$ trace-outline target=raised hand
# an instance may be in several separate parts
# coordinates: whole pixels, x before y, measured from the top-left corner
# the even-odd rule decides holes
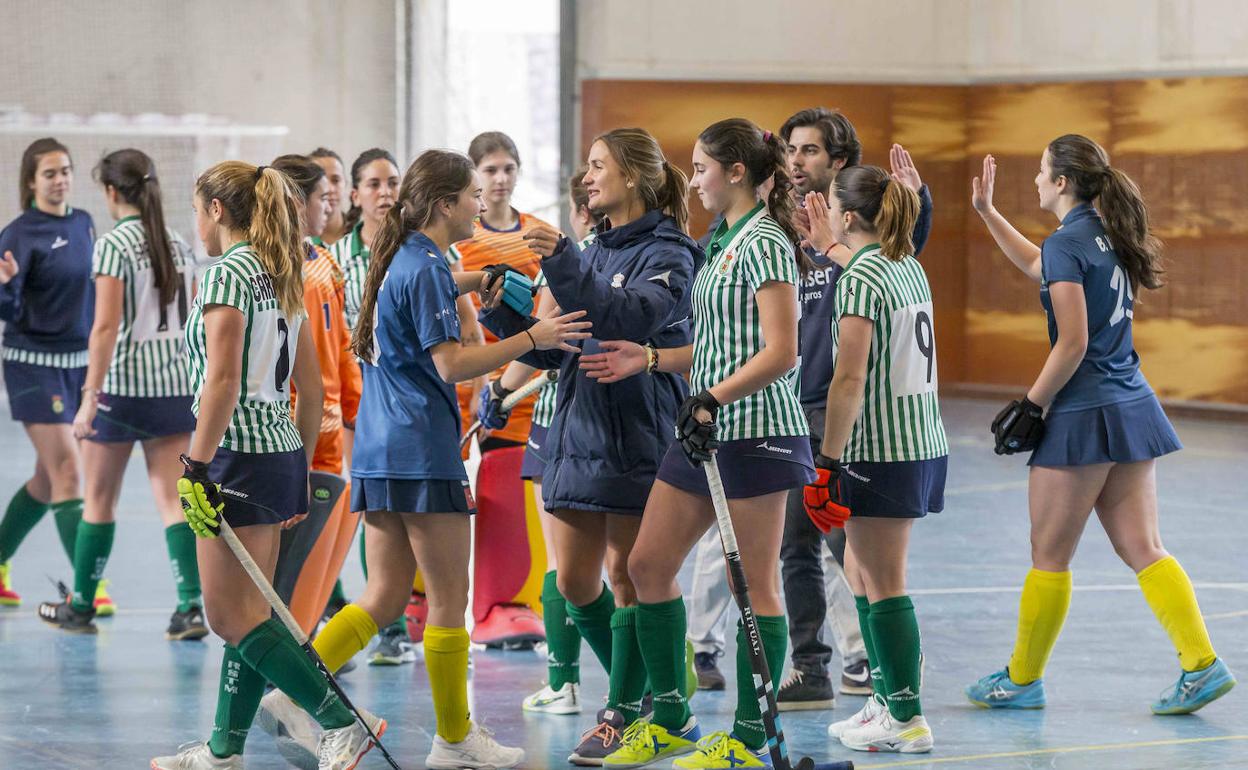
[[[634,342],[621,340],[600,342],[599,347],[601,352],[581,355],[579,366],[589,378],[605,383],[614,383],[643,372],[647,364],[647,355],[644,346]]]
[[[578,321],[588,313],[584,310],[563,314],[557,309],[552,317],[540,321],[528,329],[537,349],[542,350],[560,349],[569,352],[579,352],[580,348],[573,345],[571,341],[587,339],[592,335],[587,330],[592,327],[592,321]]]
[[[0,260],[0,285],[6,284],[16,276],[20,268],[11,251],[6,250]]]
[[[559,231],[546,225],[539,224],[527,231],[522,236],[531,250],[543,257],[550,257],[554,252],[562,235]]]
[[[820,253],[826,255],[831,248],[837,244],[837,239],[833,233],[827,200],[822,192],[811,192],[806,195],[805,202],[805,212],[808,220],[807,229],[803,234],[809,245]]]
[[[981,214],[989,213],[994,209],[993,200],[995,181],[995,159],[990,155],[986,155],[983,161],[982,176],[973,178],[972,185],[972,197],[971,202],[974,209]]]
[[[890,149],[890,164],[893,177],[918,193],[922,186],[922,181],[909,152],[901,144],[893,144]]]

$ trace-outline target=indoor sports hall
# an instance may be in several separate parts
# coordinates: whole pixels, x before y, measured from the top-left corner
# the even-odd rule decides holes
[[[1234,680],[1248,670],[1248,470],[1248,241],[1243,190],[1248,176],[1248,25],[1230,0],[775,0],[279,0],[210,2],[4,0],[0,20],[9,45],[0,77],[0,356],[9,415],[0,431],[0,770],[103,768],[797,768],[1117,769],[1248,768],[1248,695]]]

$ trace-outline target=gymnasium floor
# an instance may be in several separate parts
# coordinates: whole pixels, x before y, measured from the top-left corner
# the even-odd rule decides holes
[[[854,754],[826,738],[825,725],[858,709],[861,698],[840,698],[835,711],[787,714],[784,723],[793,751],[825,760],[852,758],[860,767],[967,768],[1248,768],[1248,685],[1193,717],[1151,717],[1147,704],[1178,675],[1177,660],[1126,567],[1117,560],[1094,519],[1075,562],[1075,600],[1047,676],[1050,707],[1041,712],[989,713],[970,706],[960,693],[966,683],[1003,665],[1012,644],[1018,587],[1027,567],[1026,472],[1023,459],[993,456],[986,428],[998,404],[946,399],[943,407],[953,449],[946,511],[917,525],[909,575],[924,637],[927,666],[923,700],[937,747],[928,757]],[[119,614],[100,623],[99,637],[76,637],[54,632],[35,619],[37,601],[55,596],[45,575],[68,580],[71,575],[49,520],[39,526],[13,562],[16,589],[25,597],[21,609],[0,611],[0,770],[47,768],[145,768],[150,757],[209,734],[214,705],[221,643],[169,643],[161,636],[174,598],[161,529],[147,501],[147,487],[137,455],[125,484],[115,551],[108,570]],[[1159,486],[1165,542],[1193,577],[1216,648],[1234,670],[1248,677],[1248,530],[1243,521],[1248,434],[1244,423],[1183,419],[1175,422],[1187,449],[1159,464]],[[507,743],[525,745],[531,768],[560,768],[605,692],[606,680],[587,648],[583,651],[585,716],[523,716],[518,703],[543,680],[544,662],[534,653],[474,652],[473,713]],[[423,664],[394,668],[360,667],[342,678],[353,698],[391,721],[386,743],[405,768],[419,768],[430,744],[433,721]],[[0,466],[0,493],[5,499],[33,466],[33,451],[15,423],[0,422],[0,442],[11,461]],[[734,689],[725,693],[698,693],[692,705],[707,729],[730,726]],[[285,768],[267,736],[256,729],[248,742],[248,769]],[[346,577],[348,595],[357,595],[363,584],[357,559],[350,557]],[[361,767],[386,767],[375,751]]]

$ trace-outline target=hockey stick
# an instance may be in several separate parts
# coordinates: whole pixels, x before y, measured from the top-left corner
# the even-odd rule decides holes
[[[224,518],[219,516],[219,533],[262,595],[283,624],[325,677],[329,686],[365,729],[373,743],[377,747],[394,770],[402,770],[337,682],[290,611],[277,594],[264,574]]]
[[[558,370],[551,369],[534,378],[505,398],[502,403],[503,411],[509,411],[521,401],[551,384],[557,382],[559,375]],[[482,427],[479,420],[473,422],[461,439],[460,444],[461,451],[477,433]]]
[[[803,757],[795,764],[791,763],[779,717],[772,680],[763,648],[756,618],[752,609],[748,588],[726,496],[714,452],[711,458],[703,463],[726,563],[731,579],[733,593],[739,607],[749,654],[755,689],[767,739],[771,761],[775,770],[853,770],[854,766],[850,761],[817,764],[809,757]]]

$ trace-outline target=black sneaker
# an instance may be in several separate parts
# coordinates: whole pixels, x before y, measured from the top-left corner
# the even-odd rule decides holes
[[[835,704],[835,697],[830,678],[825,675],[804,672],[795,668],[781,684],[776,695],[777,707],[779,711],[813,710],[832,709]]]
[[[205,621],[202,608],[193,605],[185,612],[175,611],[171,616],[165,635],[167,640],[196,640],[201,639],[208,635],[209,631]]]
[[[46,623],[71,633],[94,635],[98,633],[98,629],[92,621],[97,614],[93,607],[86,610],[80,610],[72,606],[72,595],[64,585],[58,582],[57,586],[62,595],[62,602],[44,602],[39,605],[38,612],[39,618]]]
[[[847,695],[859,695],[868,696],[872,694],[873,690],[868,661],[864,659],[856,663],[844,665],[841,673],[840,692]]]
[[[622,732],[626,726],[623,715],[612,709],[605,708],[597,712],[597,725],[584,733],[579,744],[567,760],[571,763],[580,766],[602,766],[604,758],[620,748]]]
[[[717,659],[723,653],[700,652],[695,654],[694,661],[698,683],[697,687],[701,690],[725,690],[725,678],[717,666]]]

